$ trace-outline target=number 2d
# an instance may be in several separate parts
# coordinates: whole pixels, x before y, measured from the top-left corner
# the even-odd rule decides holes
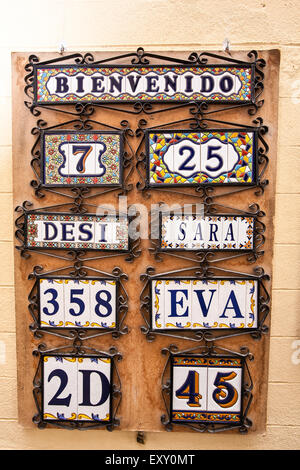
[[[105,374],[100,371],[96,370],[88,370],[86,369],[77,371],[82,374],[82,402],[77,405],[80,406],[99,406],[106,402],[109,396],[110,392],[110,384]],[[61,406],[69,406],[72,396],[71,392],[66,398],[62,396],[63,392],[67,386],[68,382],[68,374],[64,370],[60,369],[53,369],[47,378],[49,383],[54,377],[58,377],[60,381],[59,387],[53,396],[48,402],[48,405]],[[101,380],[101,395],[97,403],[91,403],[91,395],[93,395],[91,388],[91,378],[92,374],[98,374]]]

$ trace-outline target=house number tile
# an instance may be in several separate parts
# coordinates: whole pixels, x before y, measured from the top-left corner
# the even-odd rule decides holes
[[[242,412],[242,389],[243,359],[241,358],[198,356],[179,355],[173,357],[171,365],[172,381],[171,408],[171,421],[179,423],[221,423],[240,424]]]
[[[122,140],[122,136],[120,132],[106,132],[102,131],[78,132],[70,130],[66,131],[42,131],[42,183],[44,187],[67,186],[120,186],[122,183],[122,151],[123,145]]]
[[[116,328],[117,320],[117,292],[118,286],[117,281],[109,279],[81,279],[59,278],[40,278],[38,286],[39,310],[39,320],[41,328],[57,327],[60,328],[89,328],[112,329]]]
[[[148,160],[148,182],[150,187],[156,187],[180,185],[189,186],[204,184],[226,185],[230,184],[239,185],[250,185],[256,183],[256,136],[253,130],[212,130],[204,132],[178,131],[146,131],[146,145]]]
[[[79,357],[64,355],[44,355],[42,358],[42,373],[43,387],[42,412],[44,420],[55,421],[72,421],[91,422],[100,421],[109,422],[111,418],[111,390],[112,358],[98,356],[88,357]]]

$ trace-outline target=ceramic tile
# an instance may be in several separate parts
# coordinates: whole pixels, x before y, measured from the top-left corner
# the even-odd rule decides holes
[[[176,329],[187,328],[191,328],[192,321],[191,308],[191,280],[169,280],[165,282],[165,328]]]
[[[153,98],[157,95],[163,92],[165,84],[164,76],[159,74],[155,71],[148,70],[144,78],[144,88],[145,86],[144,93],[148,96]]]
[[[115,72],[110,74],[107,78],[107,84],[106,93],[111,97],[122,96],[122,94],[125,94],[126,90],[125,78],[123,74]]]
[[[183,247],[185,246],[187,233],[186,232],[186,223],[181,215],[173,215],[171,216],[162,216],[161,245],[162,248],[172,248]]]
[[[251,100],[251,70],[243,67],[236,67],[226,68],[221,64],[217,66],[192,67],[170,66],[155,67],[151,69],[143,67],[128,67],[124,68],[112,67],[82,66],[78,67],[74,66],[60,67],[59,74],[56,67],[43,68],[42,66],[37,67],[37,84],[36,88],[37,102],[47,103],[88,101],[93,102],[102,101],[121,101],[133,99],[163,101],[174,100],[197,100],[234,101],[243,102]],[[138,72],[145,77],[141,90],[137,92],[136,97],[132,96],[129,77],[136,77]],[[96,77],[105,75],[106,86],[102,87],[102,81],[97,87],[93,81]],[[167,76],[173,80],[177,75],[176,92],[168,83]],[[188,83],[187,79],[181,80],[184,74],[189,76],[193,75],[193,79]],[[83,82],[77,77],[85,76]],[[233,88],[229,89],[232,82]],[[130,94],[124,92],[129,90]]]
[[[181,135],[181,139],[176,143],[173,144],[174,156],[174,160],[173,167],[169,167],[172,173],[176,174],[176,178],[177,182],[180,182],[180,178],[182,178],[183,182],[189,182],[191,181],[200,174],[201,149],[200,142],[200,137],[194,134],[185,133]],[[166,160],[166,155],[165,156],[165,162]]]
[[[245,249],[249,250],[253,248],[253,231],[254,221],[253,217],[225,216],[215,215],[205,216],[189,214],[190,215],[166,215],[162,217],[161,236],[161,248],[166,250],[171,249],[177,249],[196,250],[200,249],[217,250],[227,250],[232,249],[241,250]],[[198,222],[201,222],[200,226]]]
[[[192,280],[192,327],[195,329],[201,329],[217,327],[219,323],[218,319],[219,313],[218,305],[219,303],[219,284],[217,280]]]
[[[64,144],[67,148],[66,151],[68,151],[68,176],[72,177],[89,176],[95,176],[96,148],[97,144],[91,143],[85,140],[81,142],[73,142],[69,144]]]
[[[86,244],[88,243],[92,245],[94,244],[95,235],[95,228],[96,224],[92,223],[94,222],[90,220],[80,220],[74,222],[74,233],[77,246],[78,247],[83,247],[85,243]]]
[[[230,367],[208,367],[207,386],[207,411],[214,412],[224,412],[224,414],[233,413],[239,413],[241,410],[241,395],[242,373],[242,368]]]
[[[64,294],[65,316],[65,327],[90,327],[90,288],[88,280],[75,280],[67,279],[64,283]]]
[[[243,364],[241,359],[236,357],[229,357],[187,356],[184,355],[180,356],[174,356],[172,360],[172,378],[171,421],[176,422],[203,423],[207,422],[224,423],[240,423],[241,418],[242,388],[242,376]]]
[[[90,357],[78,358],[78,420],[87,421],[110,421],[110,411],[111,381],[110,377],[111,371],[111,358]]]
[[[144,88],[145,90],[146,82],[145,78],[141,73],[135,72],[129,75],[128,74],[125,84],[126,94],[127,94],[134,97],[138,95],[143,92]]]
[[[209,228],[205,221],[205,218],[201,216],[194,216],[190,222],[189,227],[191,235],[191,248],[195,250],[199,249],[203,249],[207,248],[208,232]]]
[[[195,89],[199,89],[200,83],[199,76],[197,76],[194,72],[193,74],[193,69],[189,69],[189,70],[185,72],[180,75],[179,90],[182,95],[186,97],[190,97],[194,92]]]
[[[217,86],[216,85],[217,92],[223,96],[227,97],[236,93],[236,81],[237,77],[231,73],[229,72],[225,72],[218,77]]]
[[[200,87],[199,88],[201,94],[204,98],[209,99],[217,92],[217,84],[218,80],[216,76],[210,72],[208,71],[203,73],[202,73],[199,78],[199,82],[196,84]]]
[[[171,72],[164,73],[160,78],[160,82],[159,84],[161,92],[165,93],[168,97],[172,97],[180,92],[180,77],[181,76],[176,73],[174,68]]]
[[[227,249],[229,250],[234,249],[238,249],[239,235],[239,218],[237,217],[222,217],[223,228],[222,243],[221,245],[222,249]]]
[[[253,249],[253,239],[254,219],[251,217],[240,217],[239,220],[239,249]]]
[[[63,280],[47,279],[40,279],[39,286],[40,306],[39,304],[40,318],[40,323],[42,327],[64,327],[64,285]]]
[[[114,236],[116,229],[115,230],[116,219],[104,216],[102,217],[98,217],[96,218],[95,231],[95,243],[99,244],[100,245],[106,245],[110,244],[114,242]]]
[[[208,131],[201,134],[201,182],[206,183],[225,183],[228,169],[228,156],[227,133],[224,132]]]
[[[186,362],[186,365],[178,365],[174,364],[173,369],[173,384],[172,407],[173,421],[174,419],[174,413],[179,412],[188,412],[192,414],[206,409],[207,397],[207,366],[195,365],[189,366],[188,364],[196,361],[189,361],[188,358],[185,360],[181,358],[174,358],[175,363],[180,361],[180,363]]]
[[[205,220],[208,225],[209,229],[207,232],[206,247],[206,249],[213,250],[217,250],[221,249],[222,245],[223,227],[223,220],[221,216],[208,216],[204,218],[206,219]]]
[[[151,284],[152,300],[152,329],[157,330],[165,328],[165,280],[152,280]]]
[[[219,327],[232,328],[245,328],[246,326],[247,315],[246,310],[246,280],[224,280],[220,281],[219,290]]]
[[[97,131],[89,132],[60,131],[56,133],[45,131],[43,137],[43,157],[44,179],[43,183],[51,186],[62,185],[87,185],[120,184],[120,160],[121,154],[119,133],[105,133]]]
[[[246,132],[238,131],[236,132],[228,132],[228,142],[229,146],[232,150],[232,154],[233,156],[231,164],[229,165],[229,169],[227,182],[232,183],[253,183],[255,178],[254,171],[254,132]],[[235,161],[234,155],[237,154],[239,160]]]
[[[43,356],[43,361],[44,373],[43,382],[44,386],[43,391],[43,411],[44,419],[48,420],[56,419],[67,420],[76,419],[77,413],[77,366],[76,359],[71,357],[53,356]]]
[[[211,184],[242,183],[253,183],[254,179],[253,168],[254,152],[254,132],[230,131],[226,132],[213,130],[200,133],[193,132],[155,133],[149,134],[149,163],[150,173],[149,177],[151,184],[196,184],[207,183]]]
[[[246,320],[247,318],[246,324],[248,328],[257,328],[258,324],[258,292],[259,286],[257,280],[247,280],[246,283]]]
[[[116,306],[116,281],[112,280],[96,280],[89,282],[90,298],[90,327],[105,328],[116,328],[116,319],[117,315]]]

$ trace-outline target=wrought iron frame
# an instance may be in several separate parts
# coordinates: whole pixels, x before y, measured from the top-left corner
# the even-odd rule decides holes
[[[133,131],[130,129],[128,121],[122,120],[119,127],[112,126],[92,119],[75,119],[52,126],[47,126],[47,122],[40,119],[37,122],[37,126],[32,129],[31,134],[37,137],[31,151],[31,167],[36,178],[29,183],[34,189],[36,197],[41,198],[45,196],[44,191],[46,191],[75,200],[80,196],[84,202],[92,198],[99,196],[118,190],[118,195],[125,195],[131,190],[133,186],[129,181],[133,171],[133,150],[129,142],[128,137],[133,135]],[[120,135],[120,163],[119,167],[120,171],[120,183],[116,184],[47,184],[43,182],[45,158],[45,151],[43,143],[43,138],[45,134],[50,133],[80,133],[91,134],[95,132],[105,134],[113,133]],[[68,128],[64,126],[73,126],[72,130]],[[93,192],[93,188],[97,188],[97,192]],[[129,147],[129,152],[125,149]],[[63,188],[67,192],[62,192]]]
[[[44,214],[49,215],[53,214],[66,215],[90,215],[95,216],[98,214],[92,214],[88,213],[86,207],[82,205],[81,201],[76,204],[72,205],[72,203],[64,203],[36,209],[29,209],[33,204],[29,201],[24,201],[22,206],[17,206],[15,211],[22,214],[16,219],[15,224],[16,228],[15,237],[21,244],[15,248],[20,251],[21,256],[27,258],[30,256],[30,252],[36,252],[61,259],[68,260],[72,259],[76,260],[81,260],[84,258],[85,261],[96,260],[123,255],[128,256],[124,259],[129,262],[130,262],[140,255],[141,251],[140,249],[139,251],[140,237],[135,240],[131,239],[129,228],[128,226],[128,250],[102,250],[94,248],[73,248],[69,249],[64,247],[60,248],[52,247],[31,247],[27,245],[27,218],[29,214]],[[68,213],[61,211],[53,213],[51,209],[55,208],[60,209],[65,206],[71,206],[70,208],[71,212]],[[91,251],[96,253],[96,251],[106,253],[102,255],[86,258],[85,259],[86,253]],[[126,214],[117,213],[113,215],[117,217],[126,217],[129,225],[133,217]],[[64,257],[56,254],[56,251],[66,251],[70,254]],[[105,208],[105,206],[98,206],[90,204],[86,204],[85,206],[100,207],[104,210],[109,211],[109,208]]]
[[[270,295],[265,285],[265,281],[269,281],[270,277],[264,271],[262,267],[255,267],[253,274],[243,273],[219,267],[213,267],[205,265],[188,267],[161,273],[155,274],[155,268],[149,266],[145,273],[140,276],[143,286],[140,296],[140,312],[145,324],[140,327],[148,342],[154,341],[157,335],[197,342],[205,341],[207,343],[222,339],[245,335],[249,335],[254,339],[261,339],[262,335],[268,333],[269,329],[265,323],[270,311]],[[199,328],[197,329],[182,328],[174,329],[171,328],[153,329],[153,314],[152,309],[153,303],[151,286],[153,281],[158,280],[182,280],[180,279],[201,280],[252,280],[257,281],[258,290],[257,293],[257,328],[227,328],[229,329],[209,327],[204,329]],[[221,275],[216,274],[215,271],[220,271]],[[191,273],[186,276],[185,273]]]
[[[123,283],[124,280],[128,280],[128,276],[118,267],[115,267],[111,274],[86,265],[77,260],[73,265],[53,270],[43,273],[43,268],[40,266],[35,266],[32,273],[28,277],[29,280],[33,280],[34,284],[29,294],[28,299],[29,302],[28,309],[34,323],[30,325],[30,329],[36,338],[41,339],[46,334],[70,340],[80,339],[82,341],[110,334],[116,339],[123,335],[128,333],[128,328],[124,323],[128,310],[128,295]],[[39,288],[40,279],[59,279],[82,280],[112,280],[116,281],[116,300],[115,304],[116,314],[116,325],[114,328],[88,327],[58,327],[60,326],[50,327],[42,326],[40,322],[40,286]],[[60,275],[61,271],[67,271],[68,274]],[[94,276],[87,274],[91,271]]]
[[[162,397],[166,411],[161,417],[161,422],[167,431],[173,431],[174,427],[178,425],[179,429],[183,426],[193,431],[214,433],[223,431],[238,430],[242,433],[247,433],[252,424],[251,420],[247,417],[253,397],[252,392],[253,388],[253,384],[248,365],[247,360],[251,361],[255,358],[246,347],[241,347],[239,352],[232,351],[211,343],[204,346],[199,346],[179,351],[177,346],[172,344],[167,348],[162,349],[161,353],[168,356],[162,372],[161,381],[161,385]],[[236,357],[242,359],[243,366],[242,381],[241,414],[241,418],[240,423],[219,423],[212,422],[198,423],[176,422],[172,421],[172,410],[171,406],[172,400],[172,367],[171,365],[173,357],[180,355],[186,355],[198,357]]]
[[[145,52],[142,47],[138,47],[136,51],[117,55],[99,60],[95,60],[94,55],[90,52],[83,54],[79,53],[75,53],[42,61],[35,55],[30,55],[28,61],[25,67],[26,74],[24,91],[29,101],[24,102],[26,106],[34,116],[39,116],[41,112],[38,108],[53,109],[57,111],[80,116],[86,116],[92,114],[95,107],[134,114],[152,114],[185,107],[193,104],[201,113],[201,109],[205,109],[211,104],[220,103],[213,101],[197,101],[175,102],[170,106],[155,108],[156,102],[133,100],[124,104],[131,105],[129,109],[112,105],[117,101],[100,103],[88,102],[83,101],[70,103],[63,102],[63,105],[67,105],[65,109],[54,108],[56,104],[48,103],[44,104],[36,102],[35,95],[35,72],[38,67],[47,67],[52,66],[67,65],[79,67],[86,66],[129,67],[127,66],[144,67],[156,67],[160,65],[152,62],[161,61],[178,66],[190,67],[197,66],[218,66],[222,65],[226,68],[231,66],[252,68],[252,80],[251,100],[247,102],[240,102],[224,101],[225,109],[231,109],[234,107],[244,107],[248,108],[248,113],[252,115],[256,113],[258,108],[262,106],[263,102],[260,98],[264,88],[264,74],[262,70],[266,64],[265,60],[258,57],[257,51],[251,50],[247,55],[247,60],[243,61],[238,59],[209,52],[203,52],[201,53],[193,52],[186,58],[178,58],[160,54]],[[209,63],[212,58],[226,63]],[[122,66],[118,61],[130,60],[127,64],[122,61]],[[70,111],[71,104],[75,110]],[[70,61],[75,61],[71,65]],[[168,100],[166,103],[171,104]]]
[[[33,356],[40,358],[33,381],[33,395],[37,411],[32,420],[41,429],[49,426],[53,426],[68,429],[81,429],[79,430],[105,428],[110,432],[120,425],[120,421],[117,417],[117,413],[122,399],[121,382],[117,366],[117,362],[122,359],[122,355],[114,347],[110,348],[108,352],[102,351],[95,348],[86,346],[82,347],[81,341],[74,342],[73,346],[67,345],[55,348],[48,349],[45,344],[39,344],[38,348],[33,351]],[[110,404],[110,421],[96,421],[92,422],[88,421],[70,420],[50,420],[44,419],[43,412],[43,391],[44,387],[43,366],[43,356],[76,357],[80,358],[91,357],[111,358],[111,381]],[[61,353],[65,350],[67,352]]]
[[[151,246],[149,250],[154,256],[157,261],[162,261],[162,255],[166,255],[173,256],[197,263],[203,263],[208,261],[213,262],[217,262],[234,258],[238,256],[247,256],[247,261],[251,263],[255,262],[265,252],[260,249],[264,245],[265,239],[264,233],[266,228],[264,223],[260,219],[265,216],[265,212],[261,211],[259,205],[255,203],[249,205],[249,211],[245,211],[240,209],[230,207],[219,203],[215,203],[212,198],[207,197],[203,204],[204,210],[204,214],[198,214],[195,212],[191,212],[190,215],[200,215],[217,217],[222,216],[233,217],[237,216],[244,217],[250,217],[254,219],[253,234],[253,249],[220,249],[216,250],[210,249],[201,249],[191,250],[183,248],[161,248],[162,224],[162,217],[164,214],[162,210],[158,210],[152,211],[150,225],[150,236]],[[184,207],[180,212],[171,211],[166,215],[179,215],[184,214]],[[218,207],[231,211],[229,212],[218,212]],[[218,259],[217,255],[221,253],[223,257]],[[190,253],[188,256],[181,253],[186,252]]]
[[[263,136],[268,132],[268,127],[263,124],[263,120],[259,117],[252,121],[252,125],[244,125],[239,123],[223,121],[202,116],[195,116],[184,119],[167,123],[152,127],[147,127],[147,121],[143,119],[139,121],[139,125],[136,131],[136,136],[141,138],[135,154],[136,162],[136,166],[140,179],[136,185],[138,190],[141,191],[144,197],[150,197],[152,190],[157,191],[166,192],[204,199],[209,195],[212,197],[224,197],[242,191],[248,190],[254,187],[256,196],[263,194],[264,189],[268,182],[264,177],[269,161],[268,153],[269,147]],[[165,183],[159,184],[150,183],[149,138],[149,133],[196,132],[230,132],[228,131],[247,132],[254,132],[254,145],[253,162],[254,166],[253,173],[255,177],[253,183],[205,183],[186,183],[182,184],[178,183],[169,184]],[[186,188],[193,188],[195,192],[184,192]],[[220,187],[224,189],[224,192],[215,194],[215,190],[219,191]],[[213,123],[213,128],[207,125]],[[219,124],[222,127],[214,127]]]

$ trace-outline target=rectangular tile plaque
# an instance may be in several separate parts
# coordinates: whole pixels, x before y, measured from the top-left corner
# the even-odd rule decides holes
[[[112,378],[112,359],[108,357],[96,356],[87,356],[83,357],[57,354],[58,355],[42,355],[42,379],[43,383],[42,394],[42,416],[44,420],[57,421],[68,421],[93,422],[98,421],[111,422]]]
[[[110,215],[82,214],[50,213],[34,212],[28,211],[25,215],[25,234],[24,247],[32,249],[60,249],[83,250],[114,251],[126,252],[130,249],[129,230],[129,222],[127,217],[122,215]]]
[[[121,186],[122,182],[122,158],[123,146],[122,133],[115,131],[81,131],[68,130],[64,131],[42,131],[41,137],[42,145],[42,185],[46,187],[65,186]]]
[[[34,100],[36,104],[88,102],[112,102],[116,101],[125,102],[130,102],[139,100],[156,102],[169,101],[204,101],[241,102],[245,103],[255,101],[254,94],[254,66],[246,63],[239,65],[230,65],[226,64],[195,66],[182,65],[170,66],[166,65],[140,66],[116,66],[44,65],[34,64]]]
[[[115,329],[118,321],[117,301],[118,295],[118,281],[107,278],[89,278],[79,279],[68,277],[38,277],[38,301],[39,323],[41,328],[88,328]]]
[[[227,185],[252,185],[256,183],[256,176],[257,132],[249,129],[212,129],[204,132],[197,131],[151,130],[146,131],[146,141],[147,163],[148,167],[147,176],[148,183],[151,187],[180,185],[191,186],[202,184]]]
[[[153,331],[180,330],[219,329],[257,329],[258,319],[259,283],[257,279],[218,279],[180,278],[164,279],[160,278],[151,280],[151,323]]]
[[[159,227],[159,251],[177,250],[198,251],[251,251],[254,246],[254,230],[255,218],[250,216],[214,215],[204,216],[195,214],[183,215],[165,215],[160,212]]]
[[[172,356],[171,367],[171,421],[175,423],[227,423],[239,425],[241,423],[242,409],[242,385],[243,377],[244,359],[237,357],[192,356],[184,355]]]

